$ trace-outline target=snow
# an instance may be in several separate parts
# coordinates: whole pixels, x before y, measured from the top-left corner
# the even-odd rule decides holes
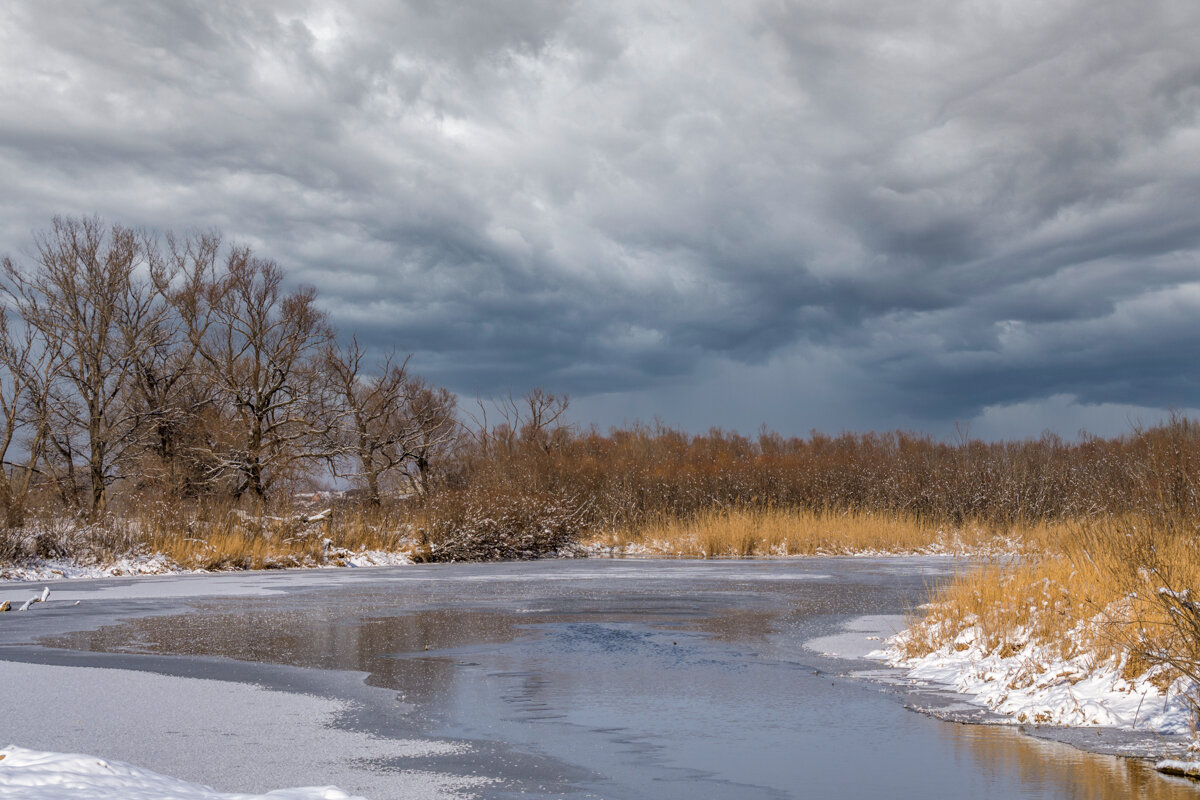
[[[351,701],[233,682],[97,667],[75,667],[0,661],[0,704],[5,738],[42,755],[55,756],[64,751],[93,754],[91,760],[136,763],[149,774],[172,775],[167,779],[208,794],[133,794],[123,786],[108,793],[64,794],[64,784],[47,784],[55,794],[32,794],[7,758],[0,762],[0,800],[58,798],[227,798],[231,797],[322,798],[326,795],[270,793],[281,786],[335,784],[347,793],[379,800],[399,795],[412,800],[451,800],[487,782],[478,776],[461,776],[408,767],[407,761],[468,753],[467,744],[436,739],[392,739],[339,727],[336,722],[356,713]],[[347,672],[346,680],[358,684],[365,675]],[[71,766],[72,762],[52,761],[46,769]]]
[[[408,553],[376,550],[351,551],[343,549],[329,550],[329,555],[340,559],[342,563],[328,562],[321,564],[318,568],[331,568],[343,566],[352,567],[391,566],[401,566],[410,565],[414,563]]]
[[[27,800],[76,800],[84,796],[90,800],[228,800],[365,800],[350,795],[333,786],[280,789],[257,795],[223,793],[206,786],[172,778],[120,761],[109,761],[88,755],[68,754],[33,750],[10,745],[0,750],[0,797]]]
[[[1013,640],[1022,646],[1010,649],[1007,655],[985,649],[978,627],[967,628],[943,647],[922,657],[906,658],[902,648],[908,634],[907,630],[888,640],[885,647],[870,656],[905,670],[907,679],[914,684],[947,687],[967,696],[971,703],[988,708],[1013,723],[1045,724],[1063,726],[1100,726],[1145,731],[1160,734],[1190,734],[1194,717],[1186,697],[1196,689],[1185,677],[1166,682],[1161,668],[1153,668],[1132,680],[1122,677],[1126,663],[1124,655],[1099,662],[1084,648],[1075,657],[1063,658],[1059,649],[1018,634]]]
[[[865,548],[850,550],[843,547],[821,548],[810,554],[788,554],[786,541],[773,546],[770,552],[755,557],[760,558],[804,559],[811,558],[851,558],[874,559],[889,558],[944,557],[980,559],[999,559],[1017,557],[1025,546],[1020,537],[998,537],[983,543],[966,544],[958,535],[943,535],[941,539],[928,545],[900,550]],[[659,539],[621,544],[611,544],[600,538],[579,546],[580,552],[585,556],[619,558],[640,557],[687,557],[698,550],[694,542]],[[717,556],[718,559],[740,558],[736,556]]]
[[[1132,681],[1122,677],[1124,659],[1115,659],[1097,664],[1086,652],[1068,660],[1054,655],[1058,650],[1030,642],[1026,636],[1021,650],[1005,657],[998,652],[984,652],[978,628],[967,629],[939,650],[922,657],[906,658],[903,646],[911,632],[902,629],[906,618],[892,615],[860,616],[841,624],[839,632],[805,641],[805,649],[837,658],[883,661],[903,672],[903,681],[911,686],[942,688],[961,693],[974,708],[987,708],[1011,724],[1042,724],[1062,726],[1104,726],[1164,735],[1193,733],[1193,714],[1187,698],[1195,689],[1187,679],[1178,678],[1164,686],[1162,671],[1153,668]],[[895,677],[865,673],[860,674],[893,682]]]
[[[82,565],[70,559],[36,559],[14,565],[0,565],[0,580],[34,581],[38,582],[68,578],[90,578],[144,575],[178,574],[187,572],[161,554],[123,557],[105,565]]]
[[[1196,761],[1185,761],[1169,759],[1159,761],[1155,764],[1155,768],[1159,771],[1167,774],[1176,775],[1200,779],[1200,762]]]
[[[0,580],[40,582],[64,579],[90,579],[95,578],[152,575],[209,574],[209,571],[185,569],[161,554],[122,557],[104,565],[82,565],[70,559],[36,559],[13,565],[0,565]],[[413,560],[407,553],[372,550],[353,551],[341,548],[327,550],[327,560],[315,568],[326,568],[411,565]]]

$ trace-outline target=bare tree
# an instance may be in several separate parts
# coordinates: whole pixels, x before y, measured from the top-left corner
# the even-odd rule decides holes
[[[156,316],[162,313],[153,286],[140,275],[154,246],[145,234],[118,225],[106,230],[98,218],[55,217],[49,230],[36,237],[37,259],[33,270],[24,271],[7,258],[3,264],[7,291],[26,324],[37,330],[55,352],[61,355],[59,375],[73,402],[55,403],[53,409],[63,428],[56,437],[56,445],[72,472],[77,458],[87,467],[91,511],[94,517],[104,511],[108,486],[121,476],[118,467],[127,449],[137,441],[140,416],[125,402],[127,386],[138,359],[154,342]]]
[[[217,266],[221,245],[220,236],[212,231],[179,238],[168,232],[166,253],[152,252],[150,275],[156,289],[170,311],[147,321],[156,329],[148,332],[149,346],[138,354],[130,383],[131,406],[142,416],[147,431],[146,446],[152,456],[144,479],[162,479],[177,491],[194,470],[194,454],[186,452],[185,431],[195,426],[197,414],[214,401],[205,383],[200,380],[199,348],[213,321],[212,308],[207,300],[217,280]]]
[[[523,414],[517,416],[519,430],[522,441],[547,451],[551,449],[556,439],[556,433],[564,427],[562,420],[569,406],[569,396],[565,394],[555,394],[541,387],[534,387],[523,396]]]
[[[355,336],[346,347],[331,342],[323,352],[322,364],[329,382],[331,402],[327,404],[327,451],[331,468],[336,476],[364,482],[369,503],[378,506],[381,502],[381,484],[404,463],[407,426],[404,418],[407,358],[400,364],[394,363],[394,354],[385,359],[376,375],[369,377],[364,374],[363,363],[366,355]]]
[[[405,417],[408,436],[404,442],[408,457],[404,463],[404,473],[413,491],[419,495],[427,495],[439,460],[455,446],[460,434],[460,425],[456,412],[456,396],[445,388],[432,386],[419,376],[410,376],[405,389]]]
[[[444,389],[435,389],[407,372],[407,358],[398,365],[393,354],[386,357],[372,377],[364,373],[365,353],[355,337],[346,347],[332,344],[326,349],[323,361],[331,387],[328,428],[330,461],[335,474],[363,482],[371,505],[380,505],[382,487],[392,475],[402,475],[419,495],[427,490],[431,464],[440,450],[456,432],[453,395]]]
[[[511,394],[485,401],[477,399],[478,415],[471,415],[473,426],[472,435],[483,452],[487,453],[496,448],[511,452],[520,444],[533,446],[548,452],[552,448],[559,431],[566,428],[562,421],[569,404],[569,395],[550,392],[541,387],[535,387],[517,399]],[[489,406],[498,420],[493,424],[489,424]]]
[[[48,430],[45,414],[47,395],[51,390],[58,365],[58,355],[32,327],[23,325],[18,332],[11,329],[9,309],[0,307],[0,501],[6,526],[13,527],[23,523],[24,501],[41,458]],[[14,461],[13,450],[22,431],[27,432],[19,461]]]
[[[230,250],[223,277],[208,286],[193,305],[180,305],[189,333],[206,368],[205,375],[221,401],[229,408],[228,430],[209,437],[205,453],[197,454],[211,462],[218,475],[232,475],[235,498],[248,492],[262,501],[277,480],[324,454],[312,446],[321,429],[315,412],[319,387],[314,358],[332,335],[324,314],[315,304],[315,290],[306,287],[287,294],[282,287],[283,272],[276,262],[254,256],[247,247]]]

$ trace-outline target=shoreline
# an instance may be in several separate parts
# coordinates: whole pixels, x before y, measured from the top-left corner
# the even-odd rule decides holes
[[[888,684],[910,694],[916,702],[905,704],[908,709],[952,723],[1010,726],[1031,737],[1064,743],[1086,752],[1156,762],[1166,759],[1187,765],[1195,763],[1188,757],[1191,737],[1185,732],[1177,705],[1167,727],[1152,714],[1141,715],[1139,707],[1132,725],[1079,722],[1072,724],[1040,724],[1030,712],[997,701],[1010,674],[1000,669],[968,683],[962,677],[970,670],[978,671],[982,655],[968,649],[935,653],[923,658],[903,659],[896,646],[909,629],[897,627],[898,617],[887,617],[888,629],[873,624],[868,616],[849,619],[840,634],[805,643],[806,648],[837,658],[883,668],[852,671],[853,676]],[[157,556],[145,559],[150,568],[136,571],[127,562],[107,567],[81,568],[65,562],[42,562],[30,578],[0,578],[0,592],[13,592],[43,582],[65,588],[64,583],[99,578],[133,578],[293,572],[413,565],[407,554],[363,552],[356,561],[281,569],[245,569],[216,571],[172,569]],[[783,561],[825,558],[869,559],[950,558],[970,560],[971,556],[942,553],[875,553],[699,558],[691,556],[648,553],[605,553],[585,550],[584,557],[608,560],[653,561]],[[1094,691],[1087,699],[1100,718],[1120,721],[1121,714],[1105,707],[1114,698],[1128,698],[1130,688],[1106,698]],[[845,646],[854,639],[862,639],[848,651]],[[24,595],[0,598],[20,602]],[[1145,700],[1147,687],[1140,687]],[[934,700],[922,705],[921,698]]]
[[[1,650],[5,671],[13,664],[24,664],[36,685],[32,696],[45,696],[63,681],[47,677],[47,671],[30,665],[43,657],[27,652],[20,642],[32,644],[32,638],[59,628],[75,630],[75,601],[81,598],[99,614],[90,624],[109,624],[124,617],[163,614],[190,603],[192,597],[266,596],[326,584],[374,582],[377,574],[385,581],[404,581],[417,576],[418,570],[395,569],[389,578],[387,572],[326,570],[323,575],[312,569],[295,569],[284,572],[263,571],[177,576],[158,576],[157,580],[145,581],[131,577],[82,582],[78,586],[59,584],[61,590],[44,606],[37,604],[28,612],[0,619],[0,628],[10,628],[6,640],[16,648],[6,647]],[[1124,756],[1141,762],[1181,754],[1187,742],[1180,740],[1174,753],[1165,751],[1156,737],[1153,752],[1136,752],[1138,742],[1120,733],[1093,729],[1063,730],[1012,725],[996,725],[998,719],[969,718],[962,713],[963,698],[944,688],[912,685],[900,671],[866,659],[871,652],[879,649],[886,638],[902,629],[907,621],[902,606],[881,616],[839,613],[827,624],[813,629],[821,632],[817,637],[795,640],[811,652],[828,653],[832,659],[827,667],[843,674],[853,683],[866,683],[872,680],[891,685],[896,712],[902,715],[912,711],[938,719],[938,725],[950,722],[991,722],[990,727],[1003,727],[1028,737],[1068,744],[1081,753]],[[320,684],[319,696],[347,699],[379,695],[389,708],[395,703],[391,691],[366,685],[362,673],[311,674],[304,668],[232,662],[212,661],[208,667],[218,666],[221,679],[253,683],[286,691],[310,692]],[[173,656],[104,654],[81,652],[77,657],[66,651],[50,659],[52,667],[93,667],[92,674],[108,669],[124,670],[135,669],[147,659],[152,659],[151,675],[166,670],[170,677],[212,677]],[[137,750],[121,753],[72,745],[57,738],[60,727],[49,728],[56,737],[39,742],[13,738],[18,746],[57,752],[73,749],[102,757],[126,761],[166,774],[192,780],[204,777],[175,770],[169,762],[158,763],[137,757]],[[561,583],[585,564],[573,559],[549,559],[550,575],[546,576]],[[447,576],[436,575],[444,570],[431,570],[439,582],[467,570],[486,580],[489,565],[460,565]],[[946,575],[954,564],[949,558],[929,559],[928,569],[918,569],[913,575],[931,570]],[[629,568],[640,562],[637,574],[644,573],[647,566],[654,574],[672,565],[667,563],[656,569],[646,561],[681,562],[677,559],[630,559]],[[912,560],[901,557],[878,559],[884,574],[891,573],[888,562],[911,572]],[[356,794],[353,784],[322,776],[318,781],[333,783]],[[791,559],[743,559],[749,561],[773,562],[790,574],[783,564]],[[543,570],[530,571],[520,567],[528,575],[517,580],[527,581],[543,574]],[[856,571],[858,559],[833,559]],[[811,577],[828,577],[803,566],[799,571]],[[273,783],[263,788],[301,783],[301,779]],[[340,688],[330,694],[326,681],[334,680]],[[796,663],[822,665],[823,661],[806,661],[801,654]],[[880,680],[880,672],[887,671],[891,680]],[[614,564],[615,571],[624,577],[626,571]],[[421,766],[442,772],[434,763]],[[856,644],[858,649],[851,653],[845,645]],[[714,563],[712,568],[722,572],[726,568]],[[107,685],[107,681],[100,681],[94,691]],[[803,556],[796,564],[813,561]],[[711,571],[697,563],[702,574]],[[457,769],[445,763],[450,773]],[[37,713],[36,702],[29,713]],[[263,682],[265,675],[274,679]]]
[[[310,565],[293,565],[215,570],[186,568],[174,563],[161,553],[122,558],[106,565],[81,565],[69,559],[40,560],[8,565],[0,565],[0,583],[31,583],[97,579],[104,578],[157,577],[176,575],[210,575],[234,573],[266,573],[287,570],[315,570],[370,567],[405,566],[414,564],[410,551],[393,552],[373,550],[343,551],[333,554],[336,560]]]
[[[1002,676],[995,674],[989,682],[973,684],[982,690],[974,694],[959,688],[952,667],[933,674],[899,657],[896,642],[902,640],[908,629],[888,631],[885,619],[864,616],[850,619],[842,627],[842,633],[807,642],[805,646],[821,654],[871,667],[848,672],[851,676],[896,688],[914,702],[904,704],[912,711],[950,723],[1011,728],[1031,738],[1067,744],[1083,752],[1132,759],[1152,764],[1165,774],[1182,775],[1189,770],[1200,771],[1190,746],[1194,737],[1177,726],[1152,728],[1143,718],[1143,726],[1076,724],[1041,724],[1018,717],[1020,710],[1004,711],[979,696],[988,690],[1001,687]],[[1091,701],[1103,707],[1107,700],[1124,697],[1122,693],[1107,697],[1094,693]],[[965,656],[960,662],[963,672],[972,662]]]

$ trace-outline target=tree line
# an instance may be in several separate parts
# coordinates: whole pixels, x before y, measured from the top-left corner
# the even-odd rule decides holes
[[[590,530],[636,529],[654,521],[727,508],[795,508],[827,513],[863,512],[892,514],[954,526],[976,521],[995,526],[1171,509],[1190,518],[1200,517],[1200,426],[1182,417],[1119,437],[982,442],[963,435],[956,443],[904,432],[784,437],[764,429],[755,438],[716,429],[696,435],[661,425],[635,425],[603,432],[567,424],[568,397],[539,388],[462,408],[454,394],[415,375],[401,355],[373,358],[354,336],[337,338],[312,288],[287,288],[281,266],[211,232],[160,236],[91,218],[59,217],[35,238],[31,257],[0,261],[0,504],[8,527],[20,525],[32,498],[98,519],[115,496],[135,505],[146,497],[260,505],[285,497],[295,486],[331,475],[354,486],[366,507],[389,506],[422,523],[427,539],[464,541],[462,531],[475,531],[462,552],[472,554],[487,543],[549,532],[552,545]]]
[[[362,486],[368,502],[379,504],[385,492],[401,483],[418,495],[428,490],[431,463],[458,438],[455,395],[411,373],[407,360],[394,355],[373,361],[355,337],[339,341],[312,287],[287,288],[282,267],[245,246],[225,243],[217,232],[159,236],[120,224],[108,226],[96,217],[56,217],[49,228],[35,235],[33,255],[24,261],[3,257],[0,326],[0,501],[8,526],[20,524],[31,490],[51,491],[63,505],[95,517],[103,514],[117,485],[187,497],[223,496],[264,502],[277,489],[322,468]]]

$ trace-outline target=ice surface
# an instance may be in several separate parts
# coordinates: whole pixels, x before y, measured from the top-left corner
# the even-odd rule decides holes
[[[462,744],[433,740],[392,740],[333,727],[334,720],[353,709],[342,701],[215,680],[173,677],[124,670],[0,662],[0,705],[6,737],[20,735],[20,746],[55,752],[71,751],[94,754],[95,759],[128,762],[187,782],[216,787],[215,791],[262,793],[284,786],[334,784],[351,793],[379,799],[397,796],[438,799],[459,796],[455,790],[479,784],[479,780],[382,765],[405,759],[461,751]],[[0,762],[0,798],[61,798],[63,794],[27,794],[6,759]],[[106,794],[74,794],[70,797],[227,797],[221,794],[139,795],[118,792]],[[271,794],[267,797],[324,798],[322,794],[294,795]]]
[[[843,659],[863,659],[873,652],[879,650],[884,640],[894,635],[905,627],[905,618],[901,615],[868,615],[854,618],[842,625],[839,633],[815,638],[805,642],[805,648],[821,654]]]

